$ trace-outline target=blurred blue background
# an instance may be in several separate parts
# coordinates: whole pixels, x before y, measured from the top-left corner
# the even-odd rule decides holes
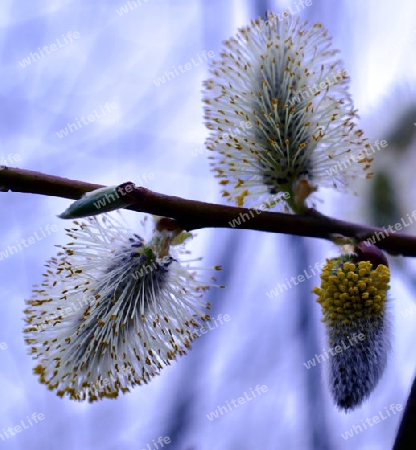
[[[300,1],[190,0],[45,1],[21,2],[2,0],[0,7],[0,137],[0,163],[111,186],[129,180],[159,192],[205,201],[222,202],[217,184],[210,171],[203,145],[206,135],[201,98],[202,81],[207,77],[208,61],[197,60],[204,50],[220,55],[222,41],[235,34],[238,28],[269,10],[280,14],[289,7],[307,20],[322,22],[330,31],[352,80],[351,90],[362,119],[361,126],[372,141],[386,139],[389,147],[376,154],[374,180],[356,185],[357,197],[322,191],[320,211],[339,218],[387,226],[416,210],[416,193],[414,181],[415,147],[416,4],[411,1],[313,0],[312,5],[302,8]],[[335,449],[390,450],[400,418],[399,413],[345,440],[341,434],[394,403],[404,405],[416,367],[416,309],[413,305],[416,265],[413,260],[390,258],[392,267],[391,311],[394,331],[393,349],[386,373],[368,401],[348,415],[335,409],[324,380],[325,363],[308,369],[302,364],[328,348],[318,306],[310,290],[320,281],[317,275],[283,294],[270,299],[266,292],[337,252],[335,247],[324,241],[239,230],[201,230],[191,246],[194,254],[204,256],[206,265],[223,264],[220,280],[228,289],[211,291],[212,317],[228,314],[231,320],[202,336],[188,355],[166,369],[148,385],[137,388],[116,401],[106,400],[90,405],[59,398],[32,375],[33,360],[27,355],[22,333],[24,300],[30,297],[32,284],[40,282],[45,261],[56,253],[55,245],[65,243],[64,222],[55,217],[69,205],[68,200],[13,193],[1,193],[0,251],[48,225],[57,225],[58,231],[0,262],[0,431],[15,426],[36,412],[44,414],[44,420],[1,442],[1,449],[57,449],[148,450],[161,435],[170,437],[169,450]],[[267,385],[266,393],[214,420],[206,418],[216,408],[253,391],[256,385]],[[164,82],[158,78],[193,59],[201,64]],[[61,131],[89,113],[98,116],[93,122]],[[143,218],[139,214],[125,213],[133,227]],[[56,51],[39,53],[43,46],[57,44]],[[404,231],[416,234],[415,225]]]

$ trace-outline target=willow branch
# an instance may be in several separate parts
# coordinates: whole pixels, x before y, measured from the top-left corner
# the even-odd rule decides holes
[[[412,449],[416,448],[416,426],[415,428],[416,420],[416,376],[412,385],[412,386],[402,418],[400,426],[396,436],[394,445],[393,450],[403,450]]]
[[[169,217],[176,220],[183,229],[190,230],[205,228],[231,228],[246,229],[287,234],[331,240],[335,234],[362,241],[374,236],[376,232],[386,234],[384,229],[356,224],[331,218],[317,213],[312,210],[306,215],[296,215],[273,212],[262,212],[258,210],[221,205],[185,199],[179,197],[166,195],[154,192],[142,187],[136,187],[128,195],[129,206],[125,209]],[[78,199],[88,192],[105,186],[59,177],[22,169],[0,166],[0,191],[6,192],[10,191],[45,195],[73,199]],[[416,237],[397,232],[377,241],[377,246],[392,254],[401,254],[405,256],[416,256]],[[237,226],[232,220],[241,217],[246,218]],[[124,183],[123,186],[133,183]]]

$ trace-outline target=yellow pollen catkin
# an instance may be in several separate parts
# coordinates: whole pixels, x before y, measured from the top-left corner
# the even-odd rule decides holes
[[[321,275],[321,287],[316,287],[312,290],[318,297],[317,302],[321,305],[324,316],[323,320],[329,327],[334,327],[341,322],[346,323],[356,320],[362,321],[377,318],[384,314],[387,298],[387,290],[389,289],[390,273],[387,266],[380,264],[376,269],[372,269],[372,263],[368,261],[361,261],[356,264],[349,262],[340,263],[336,260],[327,260]]]

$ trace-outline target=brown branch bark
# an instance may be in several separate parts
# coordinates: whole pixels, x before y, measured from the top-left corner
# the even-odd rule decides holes
[[[295,215],[273,212],[264,212],[260,214],[253,209],[241,208],[202,202],[156,193],[142,187],[136,187],[131,193],[127,194],[130,205],[126,209],[174,218],[184,230],[191,230],[205,228],[237,228],[231,225],[232,221],[244,214],[246,218],[238,227],[240,229],[246,229],[326,239],[330,240],[334,234],[356,239],[360,241],[366,240],[377,232],[385,234],[385,230],[378,228],[356,224],[331,218],[320,214],[312,210],[306,215]],[[0,190],[4,192],[11,191],[61,197],[71,199],[79,199],[85,193],[104,186],[59,177],[22,169],[0,166]],[[378,247],[394,254],[401,254],[405,256],[416,256],[416,237],[397,232],[387,236],[376,243]]]
[[[402,418],[397,434],[394,445],[393,450],[401,450],[416,449],[416,381],[416,376],[412,385],[412,386]]]

